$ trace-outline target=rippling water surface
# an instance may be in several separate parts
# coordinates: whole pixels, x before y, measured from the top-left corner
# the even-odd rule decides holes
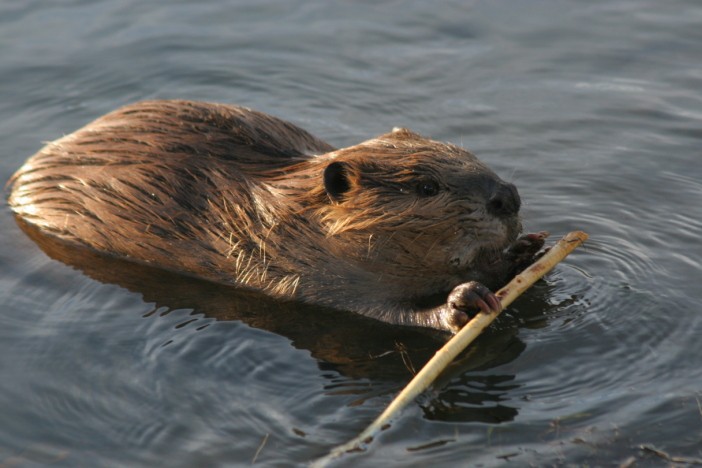
[[[439,384],[411,405],[365,452],[347,457],[340,465],[434,466],[524,464],[653,465],[666,462],[643,445],[686,459],[702,459],[702,271],[702,5],[697,1],[521,2],[499,1],[411,2],[148,2],[124,1],[4,2],[0,6],[0,132],[3,144],[0,177],[4,182],[40,146],[123,104],[146,98],[185,98],[242,104],[291,120],[337,146],[351,145],[400,125],[468,147],[521,190],[526,228],[561,234],[578,228],[588,232],[592,240],[516,303]],[[118,466],[304,465],[351,438],[373,420],[441,343],[431,336],[352,317],[235,295],[225,288],[47,246],[42,250],[19,229],[5,204],[0,211],[0,465]]]

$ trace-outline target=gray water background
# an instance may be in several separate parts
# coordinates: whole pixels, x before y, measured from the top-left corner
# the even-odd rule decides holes
[[[702,458],[702,247],[702,4],[694,0],[365,2],[239,1],[166,2],[121,1],[1,2],[0,7],[0,180],[4,181],[46,142],[68,133],[120,105],[151,98],[187,98],[244,105],[288,119],[337,146],[351,145],[399,126],[467,147],[521,190],[526,228],[561,234],[577,228],[589,232],[591,240],[511,308],[467,356],[442,382],[412,405],[364,452],[341,460],[343,466],[478,466],[568,464],[656,466],[664,460],[639,446],[653,446],[675,456]],[[357,434],[376,417],[411,376],[410,364],[418,368],[441,344],[436,338],[317,311],[313,312],[250,300],[234,301],[228,291],[148,271],[105,280],[100,275],[114,269],[97,261],[79,269],[48,257],[18,227],[5,203],[0,217],[0,466],[161,466],[304,465]]]

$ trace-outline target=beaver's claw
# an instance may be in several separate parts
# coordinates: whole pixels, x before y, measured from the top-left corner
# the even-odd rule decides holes
[[[546,239],[550,235],[545,230],[537,233],[531,233],[520,236],[505,252],[505,256],[516,268],[518,272],[525,268],[535,261],[541,255],[538,255],[543,247]]]
[[[480,283],[474,281],[461,284],[453,289],[449,295],[447,301],[447,305],[450,313],[449,316],[448,324],[452,330],[456,331],[463,327],[469,320],[473,316],[479,311],[487,313],[498,313],[502,308],[501,303],[492,291]]]

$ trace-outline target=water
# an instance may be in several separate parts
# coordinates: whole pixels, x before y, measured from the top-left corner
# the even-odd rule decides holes
[[[527,228],[561,234],[577,228],[589,232],[592,240],[516,303],[443,380],[408,409],[364,453],[347,457],[341,465],[426,466],[526,464],[657,465],[665,460],[639,447],[652,446],[678,457],[702,458],[702,359],[701,272],[702,244],[702,5],[695,1],[489,2],[149,2],[124,1],[4,2],[0,6],[0,126],[3,144],[0,179],[5,180],[42,145],[125,103],[148,98],[185,98],[242,104],[288,119],[338,146],[350,145],[402,125],[432,137],[465,145],[520,189]],[[356,435],[372,420],[441,344],[435,337],[346,316],[235,295],[227,289],[44,246],[51,258],[21,232],[6,205],[0,211],[0,416],[0,465],[116,466],[303,465]]]

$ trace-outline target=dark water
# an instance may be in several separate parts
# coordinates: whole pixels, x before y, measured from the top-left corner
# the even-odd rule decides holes
[[[637,0],[596,1],[314,2],[149,2],[125,1],[1,2],[0,7],[0,180],[5,180],[44,142],[58,137],[123,104],[146,98],[187,98],[242,104],[288,119],[338,146],[351,145],[400,125],[468,147],[521,189],[527,228],[560,234],[580,228],[592,235],[589,243],[518,301],[439,384],[401,414],[365,453],[348,457],[341,465],[410,466],[568,464],[656,466],[665,460],[639,447],[650,445],[677,457],[702,458],[702,244],[702,4],[694,0],[665,2]],[[223,288],[43,246],[53,257],[79,263],[76,268],[50,258],[18,228],[5,204],[0,212],[0,466],[130,466],[303,465],[362,431],[410,378],[410,363],[418,368],[441,344],[434,337],[354,318],[236,295]]]

